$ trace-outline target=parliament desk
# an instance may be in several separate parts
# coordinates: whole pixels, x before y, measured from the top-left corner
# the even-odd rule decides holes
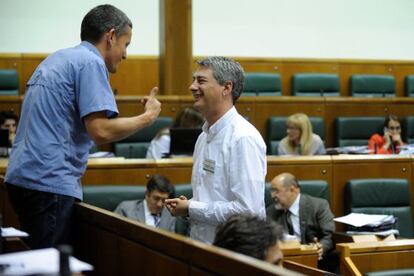
[[[340,255],[341,264],[340,265],[340,269],[341,275],[363,275],[368,272],[408,268],[414,268],[414,239],[401,239],[403,240],[370,242],[350,243],[345,243],[337,244],[336,248]]]
[[[173,274],[181,275],[298,275],[297,273],[239,254],[192,240],[188,238],[143,224],[120,216],[108,211],[83,203],[78,203],[75,209],[75,256],[82,260],[92,264],[94,268],[93,275],[169,275]]]

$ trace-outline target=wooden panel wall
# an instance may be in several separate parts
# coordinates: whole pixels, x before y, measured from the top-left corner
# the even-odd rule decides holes
[[[414,74],[414,61],[383,60],[311,59],[277,58],[255,58],[233,57],[242,64],[246,72],[271,72],[280,73],[282,84],[282,93],[285,97],[291,95],[291,78],[294,73],[306,72],[323,73],[335,73],[339,74],[341,87],[341,96],[349,96],[348,91],[349,87],[348,83],[350,75],[355,74],[386,74],[393,75],[396,79],[396,94],[400,97],[404,96],[404,79],[406,75]],[[114,90],[119,95],[146,95],[152,87],[159,85],[159,56],[146,56],[130,55],[127,60],[123,61],[120,66],[118,73],[110,77],[111,83]],[[21,77],[21,88],[20,93],[22,94],[24,90],[24,85],[30,77],[36,67],[48,54],[0,54],[0,68],[17,68]],[[175,91],[171,92],[165,91],[165,94],[186,94],[187,91]],[[182,84],[181,87],[187,87],[190,83],[186,84]],[[199,57],[193,57],[193,61],[199,60]],[[196,66],[194,61],[193,63],[193,70]],[[181,82],[184,82],[186,78],[182,78]]]

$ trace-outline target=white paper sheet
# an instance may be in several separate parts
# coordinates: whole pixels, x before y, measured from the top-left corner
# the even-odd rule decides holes
[[[25,232],[17,229],[13,227],[8,227],[4,228],[1,228],[1,233],[2,237],[6,238],[7,237],[27,237],[29,236],[28,233]]]
[[[334,222],[335,221],[343,223],[357,227],[359,227],[370,224],[377,224],[378,222],[382,222],[390,216],[386,215],[372,215],[357,213],[352,213],[350,214],[342,217],[334,218]]]
[[[9,266],[2,273],[2,275],[16,275],[39,274],[58,273],[59,267],[59,253],[57,249],[53,248],[44,249],[34,250],[8,254],[0,255],[0,265],[4,265]],[[73,257],[70,257],[70,268],[73,273],[78,273],[82,271],[88,271],[93,270],[92,266]]]

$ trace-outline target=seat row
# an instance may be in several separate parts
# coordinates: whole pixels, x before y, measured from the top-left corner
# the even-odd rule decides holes
[[[292,96],[308,96],[313,97],[324,96],[335,97],[340,96],[340,82],[338,74],[311,73],[297,73],[292,76]],[[390,75],[353,74],[349,79],[350,87],[350,95],[356,97],[392,97],[396,95],[396,82],[394,76]],[[248,96],[282,96],[281,78],[280,74],[274,73],[245,73],[245,87],[243,95]],[[410,75],[405,77],[405,92],[407,97],[414,97],[414,75]]]
[[[340,83],[338,74],[308,73],[299,73],[292,76],[292,95],[297,96],[340,96]],[[350,95],[357,97],[391,97],[396,95],[396,84],[394,76],[390,75],[377,75],[355,74],[350,77]],[[274,73],[245,73],[245,87],[243,95],[248,96],[282,96],[282,91],[280,74]],[[19,95],[19,80],[17,71],[13,69],[0,69],[0,95]],[[414,97],[414,75],[410,75],[405,77],[405,92],[407,97]]]
[[[392,214],[398,218],[398,222],[397,227],[402,237],[414,237],[413,222],[411,212],[409,185],[407,179],[380,178],[382,179],[353,179],[349,180],[345,188],[345,204],[344,209],[346,214],[351,212],[373,214]],[[145,195],[145,186],[84,186],[84,202],[106,209],[106,210],[113,211],[121,201],[130,200],[143,199]],[[323,198],[331,203],[329,185],[325,180],[303,180],[299,182],[301,188],[301,192],[313,196]],[[183,195],[188,198],[192,198],[192,189],[190,184],[175,185],[176,196]],[[266,207],[273,203],[270,190],[270,184],[266,183],[265,200]],[[186,234],[186,225],[180,220],[176,226],[176,231],[182,234]]]
[[[369,138],[375,133],[382,133],[385,119],[384,117],[337,117],[334,123],[334,131],[335,135],[334,146],[339,147],[368,145]],[[169,117],[159,117],[152,125],[114,144],[115,156],[122,156],[126,158],[145,158],[147,150],[151,141],[161,129],[169,127],[173,124],[173,119]],[[270,117],[267,122],[267,133],[266,140],[269,155],[278,155],[278,144],[286,135],[286,125],[287,117]],[[414,116],[409,116],[402,119],[402,140],[408,144],[414,144]],[[319,135],[324,142],[326,137],[325,130],[325,123],[323,117],[309,117],[312,127],[314,133]]]

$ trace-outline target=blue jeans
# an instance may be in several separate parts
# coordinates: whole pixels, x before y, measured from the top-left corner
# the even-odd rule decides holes
[[[7,183],[8,195],[13,208],[17,215],[20,223],[21,229],[29,234],[27,241],[28,246],[33,249],[55,247],[60,244],[68,244],[70,241],[70,232],[74,202],[76,201],[74,197],[27,189]]]

